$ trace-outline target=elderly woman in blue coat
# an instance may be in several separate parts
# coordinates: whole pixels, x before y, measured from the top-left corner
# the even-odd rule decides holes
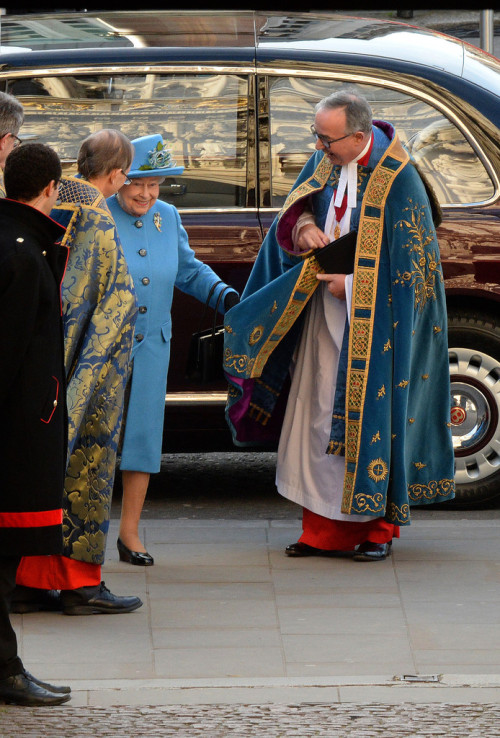
[[[183,168],[175,165],[161,135],[152,135],[133,140],[135,155],[126,182],[116,195],[106,200],[114,218],[137,294],[139,310],[135,328],[132,375],[123,438],[120,468],[122,472],[123,493],[119,537],[117,543],[120,560],[145,566],[155,563],[140,540],[138,527],[151,473],[160,472],[164,406],[170,351],[171,327],[171,308],[174,286],[203,302],[219,278],[210,267],[197,259],[188,242],[188,237],[175,207],[158,199],[160,185],[167,175],[182,174]],[[237,292],[230,287],[222,300],[225,312],[239,301]],[[222,281],[212,293],[210,305],[215,307],[219,293],[228,287]]]

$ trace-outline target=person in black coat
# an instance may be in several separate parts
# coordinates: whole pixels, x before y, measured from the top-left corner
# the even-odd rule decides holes
[[[0,200],[0,323],[2,327],[2,348],[0,356],[0,466],[2,473],[0,492],[0,702],[26,705],[60,704],[70,699],[70,687],[57,687],[38,680],[26,671],[18,655],[16,637],[9,618],[10,597],[15,586],[16,569],[22,556],[59,553],[62,548],[62,496],[67,454],[67,417],[60,287],[69,251],[57,244],[66,231],[48,216],[57,198],[61,167],[57,154],[45,144],[31,143],[14,149],[7,157],[4,171],[7,199]]]

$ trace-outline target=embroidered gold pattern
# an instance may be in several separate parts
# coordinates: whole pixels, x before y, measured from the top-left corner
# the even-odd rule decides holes
[[[422,377],[423,380],[427,380],[429,378],[429,374],[423,374]]]
[[[359,446],[359,438],[358,438],[360,429],[358,424],[351,423],[346,426],[346,457],[349,458],[356,452]],[[346,474],[346,477],[354,478],[351,476]]]
[[[383,386],[378,390],[377,398],[379,399],[385,396],[386,392],[385,385],[381,385]]]
[[[381,493],[372,494],[368,493],[357,493],[354,498],[356,509],[362,512],[380,513],[384,511],[384,495]]]
[[[266,425],[270,417],[270,413],[266,411],[262,408],[253,403],[250,403],[249,416],[250,417],[263,425]]]
[[[388,339],[386,343],[384,345],[384,352],[386,352],[392,349],[392,347],[390,339]]]
[[[402,380],[395,386],[401,388],[406,388],[409,383],[409,380]]]
[[[365,267],[361,272],[358,279],[356,296],[357,300],[357,306],[362,308],[371,307],[374,290],[375,274],[374,270]]]
[[[411,502],[420,502],[423,500],[433,500],[440,497],[448,497],[455,489],[455,483],[453,479],[443,479],[441,480],[432,480],[425,484],[413,484],[408,486],[408,496]]]
[[[442,331],[442,328],[440,326],[434,325],[433,328],[434,333],[436,334]]]
[[[407,232],[408,241],[402,248],[408,248],[415,256],[412,260],[413,269],[402,274],[398,271],[398,279],[395,280],[395,284],[409,283],[409,286],[414,287],[415,308],[422,312],[427,302],[436,299],[436,280],[443,282],[443,276],[440,269],[440,261],[435,250],[428,251],[427,247],[434,241],[434,233],[432,228],[428,228],[426,224],[425,207],[414,203],[411,198],[408,198],[409,205],[405,210],[408,215],[393,226]]]
[[[415,422],[415,418],[411,417],[408,420],[409,423],[412,424]]]
[[[264,327],[262,326],[256,326],[252,331],[250,336],[249,339],[249,343],[251,346],[256,344],[262,337],[264,332]]]
[[[422,462],[413,462],[414,466],[418,469],[420,470],[426,467],[428,465]]]
[[[346,462],[342,511],[349,513],[352,509],[353,496],[357,475],[363,413],[374,324],[378,271],[384,226],[384,206],[392,183],[400,171],[408,162],[409,156],[395,136],[385,155],[375,168],[368,181],[361,208],[357,256],[354,273],[351,313],[352,318],[349,342],[348,369],[348,378],[346,386]],[[387,477],[388,472],[387,465],[381,459],[382,467],[373,462],[369,466],[369,471],[379,480]],[[366,209],[375,207],[381,214],[376,216],[368,215]],[[356,314],[361,307],[364,313],[363,318]],[[354,361],[359,366],[353,367]]]
[[[256,380],[258,384],[265,388],[268,391],[273,394],[277,396],[279,395],[279,391],[269,385],[261,380],[262,379],[257,379],[259,380]]]
[[[273,329],[261,347],[251,367],[249,377],[259,377],[269,357],[282,339],[290,329],[305,308],[320,283],[315,277],[320,268],[316,258],[312,257],[306,259],[303,264],[294,289],[288,303]]]
[[[317,190],[322,189],[327,182],[333,168],[333,165],[325,154],[312,176],[303,182],[294,190],[288,195],[278,217],[280,219],[285,212],[297,201]]]
[[[351,324],[351,332],[352,354],[353,358],[358,359],[365,358],[367,354],[371,336],[370,323],[368,320],[360,318],[355,318]]]
[[[270,314],[273,314],[277,309],[277,304],[275,300],[270,311]]]
[[[369,478],[377,483],[381,481],[385,480],[388,474],[388,467],[385,461],[380,458],[371,461],[367,468]]]
[[[360,371],[352,370],[349,376],[349,403],[348,408],[349,410],[357,408],[361,402],[363,389],[364,389],[364,380],[363,373]]]
[[[400,508],[391,502],[388,507],[386,513],[387,519],[394,524],[405,524],[409,521],[410,517],[410,506],[406,503]]]
[[[371,441],[371,445],[376,442],[381,440],[380,431],[377,431],[377,433],[373,435]]]
[[[234,332],[230,325],[224,325],[224,328],[225,332],[230,333],[228,334],[233,334]]]
[[[361,226],[360,235],[363,242],[363,253],[367,256],[373,257],[377,256],[381,234],[381,227],[378,219],[366,217],[362,225]]]
[[[327,452],[328,454],[337,455],[341,455],[342,452],[345,447],[345,443],[338,441],[333,441],[333,440],[329,442]]]
[[[224,352],[224,367],[228,369],[235,369],[240,374],[244,373],[248,376],[250,376],[253,366],[255,362],[255,358],[251,358],[247,355],[237,354],[232,354],[229,348],[226,348]]]
[[[367,205],[379,206],[384,199],[394,176],[394,172],[389,169],[385,169],[383,166],[377,171],[374,172],[370,181],[369,193],[367,189]]]

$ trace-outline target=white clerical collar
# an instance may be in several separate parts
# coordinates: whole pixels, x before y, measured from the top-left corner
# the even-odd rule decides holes
[[[365,147],[355,159],[347,164],[342,166],[334,203],[336,207],[340,207],[343,199],[347,187],[347,207],[353,210],[356,206],[357,200],[356,196],[357,190],[357,162],[366,155],[371,144],[373,133],[372,133]]]

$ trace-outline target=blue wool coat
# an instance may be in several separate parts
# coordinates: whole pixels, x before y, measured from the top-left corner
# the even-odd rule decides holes
[[[160,470],[164,412],[172,328],[170,311],[175,287],[205,303],[211,287],[219,278],[210,267],[197,259],[188,242],[188,237],[176,208],[158,199],[145,216],[138,217],[130,215],[122,209],[114,195],[107,201],[116,224],[135,287],[139,308],[135,329],[132,378],[125,425],[120,469],[154,473]],[[215,307],[218,295],[227,286],[223,283],[215,289],[210,302],[211,307]]]

